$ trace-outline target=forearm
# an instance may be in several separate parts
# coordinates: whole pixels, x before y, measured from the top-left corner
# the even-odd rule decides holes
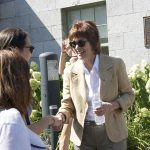
[[[64,73],[65,65],[65,53],[63,52],[61,52],[59,63],[59,74],[63,75],[62,74]]]
[[[75,108],[72,100],[70,92],[71,92],[70,87],[70,67],[66,67],[64,71],[63,82],[63,99],[61,101],[61,107],[59,109],[58,113],[63,113],[65,116],[66,121],[64,122],[68,124],[70,118],[73,117],[74,117]]]
[[[116,101],[119,103],[120,107],[122,110],[122,111],[126,112],[131,105],[132,107],[132,105],[134,101],[134,94],[130,93],[131,94],[128,93],[126,94],[125,94],[119,97],[119,99],[118,97]]]
[[[48,128],[49,125],[53,125],[54,123],[54,119],[50,116],[46,116],[44,117],[39,121],[30,125],[28,125],[28,129],[29,128],[36,133],[39,134],[45,129]]]
[[[126,70],[125,63],[121,60],[119,64],[118,75],[118,88],[119,86],[118,92],[119,90],[119,95],[117,99],[115,100],[119,103],[122,110],[122,111],[126,112],[130,106],[132,106],[133,103],[135,99],[134,91],[133,93],[132,87],[127,74]]]

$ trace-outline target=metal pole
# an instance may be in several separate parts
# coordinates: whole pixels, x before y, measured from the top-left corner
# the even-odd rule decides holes
[[[60,87],[58,69],[58,58],[57,54],[50,52],[47,52],[40,54],[39,58],[40,60],[41,80],[41,90],[42,108],[42,115],[43,117],[49,115],[49,114],[54,115],[56,114],[57,110],[60,106]],[[52,150],[55,150],[57,146],[58,137],[58,133],[54,131],[52,127],[49,127],[51,134],[51,138],[49,143],[53,144],[52,145]],[[45,135],[49,134],[45,129]],[[49,107],[50,105],[50,109]]]
[[[56,131],[54,131],[53,127],[49,127],[51,128],[51,136],[50,140],[51,142],[51,146],[52,150],[55,150],[57,146],[58,135],[57,135]],[[58,107],[56,106],[58,105],[50,105],[49,107],[50,115],[56,115]]]

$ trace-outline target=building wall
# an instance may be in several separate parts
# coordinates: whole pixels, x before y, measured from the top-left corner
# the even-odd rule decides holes
[[[144,46],[144,34],[143,17],[148,16],[150,16],[150,0],[108,0],[106,1],[107,5],[107,11],[108,21],[107,19],[108,27],[108,35],[109,45],[110,55],[115,56],[122,57],[125,62],[127,66],[127,70],[128,69],[133,65],[137,63],[140,63],[142,59],[147,59],[145,60],[150,61],[149,54],[150,49],[146,49]]]
[[[62,38],[65,32],[62,26],[62,22],[61,13],[62,8],[66,8],[70,7],[98,2],[103,0],[1,0],[0,5],[0,30],[7,27],[20,27],[24,29],[28,32],[31,38],[32,42],[36,49],[33,54],[32,60],[38,61],[39,54],[48,51],[54,52],[60,55],[60,49]],[[144,38],[143,17],[150,15],[150,0],[106,0],[107,8],[108,35],[109,45],[109,54],[112,56],[122,57],[129,69],[133,64],[138,63],[143,59],[149,60],[149,50],[144,47]]]
[[[31,40],[36,49],[33,54],[32,60],[36,60],[38,63],[38,58],[40,53],[46,52],[48,51],[57,53],[59,57],[60,52],[60,48],[62,40],[63,31],[61,17],[61,9],[64,8],[83,4],[88,3],[100,1],[100,0],[69,0],[70,1],[62,0],[2,0],[0,3],[0,30],[5,28],[8,27],[20,27],[27,31],[29,34],[31,38]]]
[[[32,43],[35,47],[35,50],[33,54],[32,60],[36,60],[38,62],[39,58],[38,60],[39,54],[40,54],[47,51],[55,52],[55,53],[59,54],[60,48],[60,43],[62,38],[61,27],[61,16],[60,9],[56,7],[56,1],[54,0],[11,0],[7,1],[3,0],[3,3],[0,4],[0,29],[2,29],[8,27],[20,27],[27,31],[28,32],[31,39]]]

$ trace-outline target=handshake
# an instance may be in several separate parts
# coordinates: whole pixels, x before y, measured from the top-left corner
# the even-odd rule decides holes
[[[54,115],[48,116],[47,116],[49,120],[49,125],[53,126],[54,130],[56,131],[60,131],[61,130],[66,119],[64,114],[60,113],[56,114],[58,115],[52,116]]]

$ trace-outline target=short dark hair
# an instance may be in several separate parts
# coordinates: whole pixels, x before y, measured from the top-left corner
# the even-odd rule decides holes
[[[98,30],[95,23],[92,21],[87,21],[83,20],[85,21],[78,21],[73,24],[69,33],[69,40],[72,41],[74,37],[75,38],[81,38],[79,37],[85,38],[89,41],[93,49],[93,51],[97,54],[98,52],[99,54],[101,50],[100,43],[100,39]]]
[[[1,50],[0,53],[0,106],[3,108],[9,109],[10,108],[15,108],[19,110],[21,114],[25,114],[27,110],[27,108],[31,103],[31,90],[29,81],[30,77],[29,66],[26,60],[17,53],[7,50]]]
[[[27,32],[26,33],[23,29],[19,28],[7,28],[2,30],[1,29],[0,36],[0,50],[5,49],[9,49],[9,50],[13,48],[17,48],[15,47],[19,48],[20,51],[22,51],[24,46],[25,46],[26,42],[27,41],[25,41],[28,35]]]

